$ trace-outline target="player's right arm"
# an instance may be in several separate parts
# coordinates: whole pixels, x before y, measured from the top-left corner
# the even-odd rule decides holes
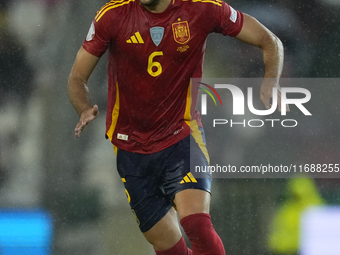
[[[86,126],[88,124],[95,119],[99,112],[97,105],[92,106],[90,99],[89,92],[86,84],[92,72],[96,66],[100,58],[106,51],[116,31],[115,29],[118,25],[113,25],[115,20],[114,19],[120,16],[115,12],[117,3],[111,2],[102,7],[97,13],[91,25],[86,38],[82,46],[78,52],[68,80],[68,92],[70,100],[75,109],[80,117],[79,121],[75,129],[75,136],[78,138],[81,132]]]
[[[95,119],[99,112],[97,105],[92,106],[90,100],[89,91],[87,86],[87,82],[92,72],[96,66],[100,58],[88,53],[82,46],[77,54],[76,58],[70,73],[68,81],[68,92],[69,98],[71,102],[78,114],[80,118],[78,123],[75,129],[75,136],[78,138],[81,132],[86,126],[88,124]]]

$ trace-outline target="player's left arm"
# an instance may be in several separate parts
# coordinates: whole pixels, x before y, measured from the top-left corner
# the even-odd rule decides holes
[[[257,46],[262,50],[265,67],[264,81],[261,87],[261,100],[267,109],[271,108],[270,107],[270,99],[272,96],[272,88],[276,86],[279,88],[279,79],[281,75],[283,67],[284,56],[284,52],[282,43],[279,38],[275,35],[258,21],[254,18],[246,14],[243,14],[244,21],[243,22],[243,26],[240,32],[236,37],[238,39],[244,42]],[[278,92],[278,106],[280,111],[281,104],[281,99],[279,90]]]

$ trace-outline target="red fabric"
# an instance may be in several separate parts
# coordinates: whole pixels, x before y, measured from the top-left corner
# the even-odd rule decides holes
[[[136,0],[109,1],[96,15],[83,46],[90,54],[100,57],[108,48],[108,99],[106,127],[106,134],[115,146],[123,150],[144,154],[148,154],[160,151],[180,141],[190,134],[190,128],[187,123],[192,117],[200,124],[199,114],[195,110],[198,93],[198,84],[193,84],[191,98],[191,117],[186,111],[190,103],[187,95],[190,82],[190,78],[202,78],[204,53],[208,34],[214,32],[221,33],[225,35],[235,36],[241,31],[243,19],[242,13],[236,11],[223,1],[172,1],[166,10],[161,13],[153,13],[148,11]]]
[[[210,214],[200,213],[198,214],[194,214],[183,218],[180,222],[191,243],[192,247],[192,255],[225,255],[225,252],[223,244],[220,238],[215,231],[211,221]]]
[[[171,248],[167,250],[161,251],[159,251],[155,250],[156,254],[157,255],[192,255],[192,251],[188,248],[183,238],[183,236],[177,244],[176,244]]]

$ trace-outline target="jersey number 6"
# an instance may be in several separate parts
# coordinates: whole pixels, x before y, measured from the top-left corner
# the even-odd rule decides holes
[[[153,58],[157,56],[162,56],[163,54],[163,52],[161,51],[158,51],[151,53],[148,59],[148,66],[147,70],[150,75],[154,77],[158,76],[160,75],[162,71],[162,67],[160,63],[155,61],[153,61]],[[156,71],[152,71],[153,67],[156,67]]]

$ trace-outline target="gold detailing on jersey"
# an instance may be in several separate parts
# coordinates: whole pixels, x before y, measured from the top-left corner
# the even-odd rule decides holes
[[[131,38],[126,41],[128,43],[137,43],[144,44],[144,42],[139,32],[136,32],[133,36],[129,37]]]
[[[194,182],[192,183],[197,183],[197,181],[194,176],[193,176],[191,172],[189,172],[183,179],[180,183],[180,184]]]
[[[191,90],[192,82],[190,79],[190,81],[187,92],[186,106],[184,116],[184,120],[186,124],[190,127],[191,115]]]
[[[159,76],[162,72],[162,67],[160,63],[156,61],[153,61],[154,57],[159,56],[163,56],[163,51],[156,51],[152,53],[151,53],[148,59],[148,65],[147,70],[150,75],[154,77]],[[155,70],[153,70],[153,67],[155,67]]]
[[[183,21],[181,22],[173,23],[172,26],[174,39],[177,43],[184,44],[189,41],[190,37],[190,35],[189,26],[187,21]]]
[[[126,179],[125,178],[121,178],[122,182],[125,183],[126,181]]]
[[[177,48],[177,51],[181,52],[185,52],[186,50],[190,48],[189,45],[184,45],[186,46],[181,46]]]
[[[224,1],[221,0],[193,0],[191,1],[195,3],[196,2],[208,3],[212,3],[219,6],[222,6],[222,2]]]
[[[129,2],[133,2],[136,0],[112,0],[103,6],[97,13],[95,17],[96,22],[98,22],[103,16],[106,12],[117,7],[119,7],[131,3]]]
[[[112,116],[111,125],[107,133],[107,135],[112,142],[113,137],[113,133],[114,133],[118,118],[119,114],[119,106],[120,108],[119,101],[119,92],[118,81],[116,84],[116,101],[114,107],[112,111]]]

